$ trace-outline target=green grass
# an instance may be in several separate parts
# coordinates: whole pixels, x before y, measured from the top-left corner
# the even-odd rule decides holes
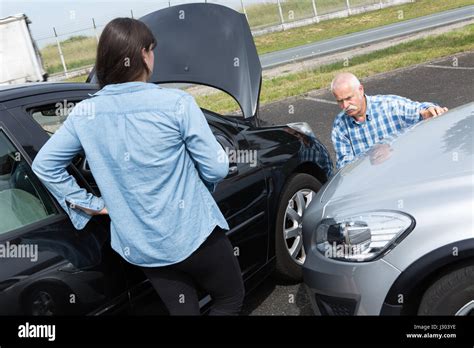
[[[250,25],[254,29],[259,27],[273,25],[281,23],[280,15],[276,1],[246,6],[247,17]],[[312,3],[312,0],[282,0],[281,3],[284,22],[289,22],[301,19],[310,18],[314,16],[314,11]],[[346,9],[346,0],[316,0],[316,7],[319,16],[327,13],[334,12]],[[381,3],[379,0],[350,0],[351,7],[356,7]]]
[[[349,59],[349,66],[344,66],[342,61],[310,70],[266,80],[263,81],[260,102],[262,104],[304,94],[312,90],[328,87],[335,74],[344,71],[349,71],[355,74],[360,78],[364,78],[376,74],[425,62],[433,59],[451,55],[457,53],[474,50],[474,25],[470,25],[463,28],[444,34],[431,36],[396,45],[391,47]],[[220,92],[213,94],[197,97],[198,104],[204,108],[224,114],[238,109],[236,102],[229,96]]]
[[[76,37],[72,37],[67,40],[61,42],[61,46],[66,64],[68,70],[86,66],[93,65],[95,61],[97,42],[95,37],[80,36]],[[48,73],[52,74],[63,71],[63,67],[60,58],[56,44],[52,44],[43,48],[41,52],[45,68]]]
[[[274,3],[264,3],[262,4],[254,5],[246,7],[247,17],[250,26],[256,28],[256,27],[267,26],[275,25],[280,23],[280,18],[277,5]]]
[[[86,80],[88,76],[87,74],[83,75],[82,75],[67,79],[62,82],[86,82]]]
[[[356,32],[394,23],[402,20],[406,20],[468,5],[472,5],[472,0],[417,0],[416,2],[387,8],[381,10],[369,12],[345,18],[325,21],[312,25],[256,37],[255,41],[258,52],[262,54],[298,46]],[[340,0],[330,2],[335,4]],[[398,18],[402,15],[402,19]]]
[[[472,0],[418,0],[414,3],[405,4],[342,19],[337,19],[321,22],[316,24],[256,37],[255,41],[259,54],[271,52],[339,36],[400,21],[399,14],[403,13],[403,19],[409,19],[451,9],[472,4]],[[94,64],[97,44],[96,37],[76,36],[62,42],[61,45],[68,70]],[[246,7],[248,18],[252,27],[275,24],[280,22],[278,9],[275,3],[263,3]],[[285,20],[290,20],[290,10],[295,21],[312,15],[312,0],[288,0],[282,2],[282,10]],[[46,71],[50,74],[64,71],[62,66],[56,43],[45,47],[41,51]],[[318,14],[322,14],[345,8],[345,0],[316,0],[318,10]],[[360,6],[379,2],[379,0],[350,0],[352,4]]]

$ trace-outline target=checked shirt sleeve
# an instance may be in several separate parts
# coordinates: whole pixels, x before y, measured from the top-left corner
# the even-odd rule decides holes
[[[423,119],[420,113],[423,110],[433,106],[437,106],[437,104],[429,102],[419,102],[410,100],[410,99],[398,96],[391,96],[393,101],[392,106],[392,112],[397,114],[401,116],[403,120],[406,124],[406,126],[411,126],[417,123]]]
[[[331,137],[335,152],[336,152],[336,165],[337,169],[341,168],[355,159],[355,156],[351,146],[350,141],[341,131],[338,127],[334,127],[332,132]]]

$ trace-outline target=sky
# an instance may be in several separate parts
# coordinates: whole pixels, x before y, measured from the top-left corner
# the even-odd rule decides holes
[[[0,18],[20,13],[26,14],[31,21],[30,28],[39,48],[55,42],[53,26],[62,41],[73,35],[94,35],[92,17],[99,30],[115,17],[130,16],[132,10],[134,18],[138,18],[146,14],[162,8],[183,3],[200,2],[205,0],[97,0],[81,0],[77,1],[57,0],[40,1],[30,0],[0,0]],[[208,2],[217,3],[235,8],[240,8],[241,0],[209,0]],[[276,0],[242,0],[245,4],[264,2],[276,2]]]

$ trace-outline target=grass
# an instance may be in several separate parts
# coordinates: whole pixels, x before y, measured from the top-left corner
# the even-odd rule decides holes
[[[443,11],[468,5],[472,5],[472,0],[418,0],[416,2],[365,13],[340,19],[334,19],[303,27],[256,37],[255,42],[259,54],[262,54],[298,46],[356,32],[394,23]]]
[[[349,59],[349,67],[344,66],[342,61],[310,70],[266,80],[263,81],[260,102],[263,104],[306,93],[312,90],[328,87],[335,74],[344,71],[349,71],[355,74],[360,78],[364,78],[376,74],[425,62],[433,59],[451,55],[457,53],[474,50],[474,25],[469,25],[463,28],[444,34],[431,36],[396,45],[391,47]],[[198,104],[204,108],[224,114],[238,110],[236,102],[226,94],[219,92],[218,93],[197,97]]]
[[[72,37],[67,40],[61,42],[61,47],[68,70],[70,70],[86,66],[93,65],[95,61],[97,42],[95,37],[80,36],[76,37]],[[57,45],[53,44],[45,47],[41,51],[45,69],[50,74],[52,74],[63,71],[63,68],[58,51]]]
[[[250,25],[253,29],[264,26],[280,24],[281,22],[278,6],[276,1],[260,4],[256,4],[248,6],[246,8],[247,17]],[[312,3],[312,0],[287,0],[281,2],[284,22],[289,22],[301,19],[310,18],[314,16],[314,11]],[[342,10],[346,10],[346,0],[316,0],[316,6],[318,14],[319,15]],[[356,7],[381,3],[379,0],[350,0],[351,7]]]
[[[353,16],[348,18],[328,20],[316,24],[256,37],[255,41],[259,54],[280,50],[322,40],[400,21],[399,15],[403,13],[403,19],[409,19],[451,9],[472,4],[472,0],[418,0],[414,3],[406,4]],[[63,41],[61,45],[68,70],[84,66],[88,66],[94,63],[97,43],[95,37],[78,36]],[[275,3],[263,3],[246,7],[248,18],[251,26],[278,24],[280,20],[278,9]],[[285,20],[290,20],[290,13],[295,20],[312,15],[312,0],[287,0],[282,2],[282,10]],[[58,53],[57,46],[53,44],[47,46],[41,50],[46,71],[51,74],[63,71],[62,64]],[[316,0],[319,15],[341,9],[345,9],[345,0]],[[379,0],[349,0],[357,6],[380,2]]]
[[[82,75],[67,79],[62,82],[86,82],[86,80],[88,76],[87,73],[86,75]]]

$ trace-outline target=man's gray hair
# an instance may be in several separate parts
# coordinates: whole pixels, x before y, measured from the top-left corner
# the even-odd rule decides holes
[[[340,73],[336,75],[331,84],[331,92],[334,92],[335,89],[342,85],[349,84],[354,90],[358,88],[361,84],[359,80],[354,74],[345,72],[344,73]]]

